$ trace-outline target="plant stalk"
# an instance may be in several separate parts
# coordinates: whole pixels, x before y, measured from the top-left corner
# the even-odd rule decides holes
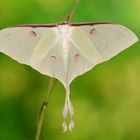
[[[44,101],[41,106],[38,117],[38,120],[37,127],[35,140],[39,140],[40,138],[42,127],[44,119],[45,112],[47,108],[48,104],[48,101],[51,94],[54,88],[55,84],[57,80],[53,78],[50,78],[49,84],[48,87],[48,92],[47,90],[48,93]]]
[[[72,21],[71,20],[77,8],[79,3],[80,3],[80,0],[75,0],[75,2],[73,6],[71,11],[70,12],[67,17],[67,21],[68,23]]]

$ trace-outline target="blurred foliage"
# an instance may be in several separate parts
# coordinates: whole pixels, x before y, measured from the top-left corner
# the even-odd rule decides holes
[[[62,111],[65,95],[64,87],[58,82],[51,97],[45,119],[42,140],[48,139],[59,140],[57,139],[66,140],[90,140],[140,140],[140,84],[140,53],[139,42],[111,60],[97,66],[91,71],[82,76],[77,78],[71,85],[71,97],[75,111],[74,117],[76,125],[73,133],[61,133]],[[32,140],[34,139],[37,115],[41,104],[46,95],[48,82],[48,77],[41,74],[27,66],[20,64],[3,54],[0,54],[0,140]],[[38,23],[56,23],[61,21],[67,14],[70,10],[74,1],[74,0],[14,0],[0,0],[0,29],[17,24]],[[92,21],[108,21],[122,24],[131,29],[140,37],[140,17],[139,19],[140,4],[140,0],[101,0],[103,1],[95,0],[81,0],[77,10],[73,18],[73,22]]]

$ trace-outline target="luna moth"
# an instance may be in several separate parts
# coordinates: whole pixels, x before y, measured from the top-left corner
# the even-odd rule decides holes
[[[39,72],[48,76],[53,77],[59,80],[64,86],[66,90],[66,95],[64,107],[63,112],[64,121],[62,125],[65,132],[67,130],[67,126],[66,121],[68,113],[70,117],[69,129],[71,132],[74,126],[73,115],[73,107],[69,97],[70,93],[70,84],[77,76],[81,75],[90,70],[98,64],[108,60],[127,48],[134,44],[138,39],[136,35],[132,31],[125,27],[121,25],[107,22],[90,22],[74,23],[70,22],[73,14],[80,0],[76,0],[73,8],[71,12],[68,16],[66,22],[61,22],[57,24],[31,24],[19,25],[12,27],[7,28],[0,30],[0,52],[4,53],[20,63],[25,64],[31,67]]]
[[[20,63],[25,64],[30,66],[41,73],[57,79],[63,84],[66,90],[66,97],[63,112],[64,121],[63,125],[65,132],[67,128],[65,119],[66,119],[69,112],[71,119],[69,126],[70,131],[74,126],[74,122],[72,118],[73,114],[73,109],[72,104],[69,97],[70,91],[70,84],[77,76],[81,75],[90,70],[98,64],[108,60],[133,44],[139,40],[132,31],[121,25],[104,22],[94,22],[92,23],[67,23],[35,25],[19,25],[12,27],[0,30],[0,52],[4,53]]]

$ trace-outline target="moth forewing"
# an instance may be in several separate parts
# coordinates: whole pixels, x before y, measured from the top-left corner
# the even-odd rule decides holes
[[[44,31],[44,29],[43,28],[39,28],[23,27],[15,27],[13,28],[7,28],[0,31],[0,51],[6,54],[17,61],[21,63],[26,64],[28,65],[29,63],[30,58],[33,52],[38,41],[41,37]]]
[[[98,25],[90,26],[82,26],[79,28],[83,31],[86,36],[88,36],[93,45],[96,49],[101,58],[97,63],[97,64],[105,61],[108,60],[119,53],[120,52],[134,44],[134,43],[138,41],[138,39],[137,37],[132,31],[125,27],[121,25],[115,24],[96,24]],[[93,31],[94,28],[94,33],[90,33]],[[96,60],[96,57],[95,58]]]

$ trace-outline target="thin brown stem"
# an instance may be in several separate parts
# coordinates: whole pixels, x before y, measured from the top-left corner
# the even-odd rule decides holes
[[[75,2],[71,11],[68,15],[67,18],[67,19],[68,24],[71,20],[75,11],[76,11],[78,5],[80,1],[81,0],[75,0]]]
[[[46,109],[47,109],[48,103],[49,98],[54,88],[55,84],[57,80],[53,78],[50,78],[49,84],[48,87],[48,93],[42,105],[41,106],[39,113],[37,127],[36,135],[35,140],[39,140],[40,138],[40,136],[42,128],[44,117]]]

